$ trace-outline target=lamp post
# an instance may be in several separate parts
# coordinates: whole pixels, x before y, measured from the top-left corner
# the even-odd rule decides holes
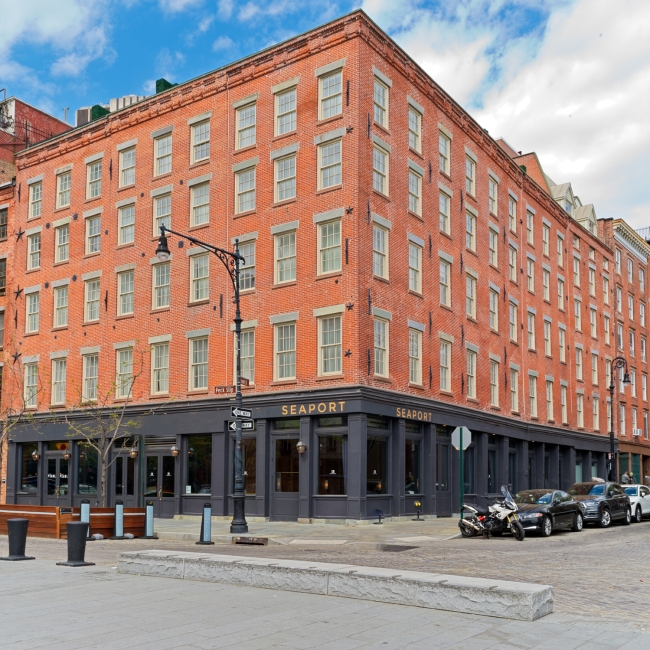
[[[624,375],[622,381],[624,385],[629,385],[631,382],[628,372],[628,366],[627,361],[624,357],[618,356],[612,360],[611,365],[610,384],[609,388],[610,396],[610,454],[608,474],[608,480],[617,482],[618,478],[617,465],[615,461],[615,442],[614,419],[614,402],[615,380],[616,371],[624,368]]]
[[[173,234],[189,241],[214,254],[222,262],[229,274],[234,290],[234,301],[236,309],[234,318],[236,339],[236,392],[235,403],[238,408],[242,408],[241,377],[241,322],[239,282],[240,264],[246,262],[239,252],[238,240],[235,240],[235,252],[225,250],[192,237],[172,230],[163,225],[160,229],[160,235],[156,255],[161,262],[166,262],[170,256],[166,233]],[[235,476],[233,500],[233,518],[231,523],[230,532],[234,534],[248,533],[248,528],[245,516],[245,500],[242,455],[242,428],[241,417],[236,417],[234,462]]]

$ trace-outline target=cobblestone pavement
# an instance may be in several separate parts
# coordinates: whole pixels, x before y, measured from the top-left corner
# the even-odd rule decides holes
[[[297,650],[310,648],[345,650],[358,648],[379,650],[406,649],[525,649],[636,649],[650,646],[650,637],[638,624],[627,621],[606,622],[573,615],[552,614],[532,623],[308,594],[138,576],[121,575],[104,566],[75,569],[54,566],[50,559],[31,562],[0,563],[0,644],[3,650],[74,650],[79,648],[181,650],[239,647],[251,650],[272,648]],[[98,543],[92,553],[101,553]]]
[[[601,620],[634,622],[650,632],[650,613],[647,606],[650,601],[650,521],[628,526],[614,525],[606,531],[589,526],[579,533],[557,532],[549,539],[528,536],[524,542],[517,542],[509,536],[487,540],[480,538],[411,542],[397,541],[386,546],[386,550],[366,550],[363,545],[313,545],[236,546],[221,544],[197,547],[194,543],[162,540],[100,541],[88,543],[86,559],[105,565],[114,565],[119,552],[153,548],[236,554],[256,557],[306,559],[316,561],[359,564],[369,566],[406,569],[549,584],[555,588],[555,612],[562,615],[580,615]],[[48,540],[29,538],[26,552],[40,559],[61,560],[66,558],[66,540]],[[396,539],[415,538],[419,535],[404,521],[403,532],[396,535]],[[7,547],[6,537],[0,537],[0,554],[5,554]]]

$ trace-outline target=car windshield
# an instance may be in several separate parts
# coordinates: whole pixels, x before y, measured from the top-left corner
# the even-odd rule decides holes
[[[523,491],[516,494],[515,498],[515,502],[521,504],[547,504],[551,503],[553,493],[546,490],[531,490],[527,491]]]
[[[605,483],[579,483],[575,484],[570,488],[569,493],[571,495],[583,496],[588,495],[603,495],[605,492]]]
[[[637,496],[637,487],[625,487],[624,490],[627,495],[632,496]]]

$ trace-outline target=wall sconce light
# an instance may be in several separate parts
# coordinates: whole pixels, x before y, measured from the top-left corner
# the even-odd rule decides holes
[[[40,458],[41,457],[37,450],[34,450],[32,453],[32,458],[34,461],[38,461]]]
[[[298,451],[301,455],[306,451],[307,447],[305,443],[301,440],[300,439],[296,445],[296,447]]]
[[[188,455],[190,455],[190,456],[194,454],[194,449],[191,447],[189,447],[188,451]]]
[[[172,456],[176,457],[180,454],[179,450],[176,445],[172,445],[171,450],[170,449]]]
[[[69,451],[67,451],[63,454],[63,458],[66,460],[69,460],[71,457],[71,453],[70,455]]]
[[[135,459],[138,455],[138,451],[137,448],[133,447],[130,451],[129,454],[130,458],[131,458]]]

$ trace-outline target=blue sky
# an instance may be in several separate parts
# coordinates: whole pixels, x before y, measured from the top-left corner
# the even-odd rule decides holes
[[[0,0],[3,27],[0,42],[0,87],[62,118],[64,106],[74,109],[128,94],[150,94],[157,77],[179,83],[306,31],[361,6],[386,31],[459,103],[495,136],[503,135],[517,150],[537,151],[548,174],[557,182],[571,181],[583,203],[595,203],[597,216],[625,217],[636,227],[650,225],[650,201],[644,188],[650,165],[650,125],[645,114],[650,94],[650,3],[646,0],[616,0],[616,13],[609,0],[95,0]]]

